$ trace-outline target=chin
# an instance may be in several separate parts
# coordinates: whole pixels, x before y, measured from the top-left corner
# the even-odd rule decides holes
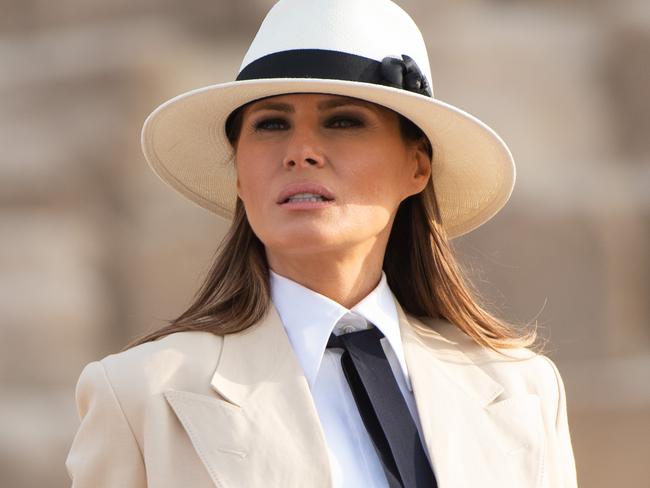
[[[302,226],[301,228],[293,229],[287,229],[283,231],[278,228],[278,232],[274,232],[272,236],[266,236],[266,239],[262,239],[266,247],[271,247],[285,254],[294,254],[298,255],[317,254],[321,252],[325,252],[345,246],[348,240],[340,232],[334,229],[332,233],[321,227],[315,229],[308,226]]]

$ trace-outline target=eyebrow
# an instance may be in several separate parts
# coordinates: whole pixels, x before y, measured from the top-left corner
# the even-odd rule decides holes
[[[336,108],[341,106],[354,105],[360,106],[366,108],[372,109],[374,108],[372,103],[363,100],[345,97],[337,97],[335,98],[326,100],[318,104],[318,109],[321,110]]]
[[[277,102],[268,101],[266,102],[261,102],[253,106],[250,111],[253,112],[263,110],[273,110],[290,113],[294,113],[295,111],[294,107],[289,104]]]
[[[335,108],[343,106],[354,105],[360,106],[369,109],[375,109],[372,103],[362,100],[345,97],[337,97],[335,98],[326,100],[319,103],[316,107],[321,111]],[[295,113],[295,109],[293,105],[274,101],[263,101],[251,107],[250,113],[263,110],[271,110],[289,113]]]

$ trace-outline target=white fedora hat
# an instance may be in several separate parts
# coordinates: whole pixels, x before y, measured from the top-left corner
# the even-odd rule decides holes
[[[225,134],[225,122],[233,111],[246,103],[269,96],[291,93],[321,93],[342,95],[366,100],[390,108],[411,120],[427,135],[433,146],[432,177],[445,229],[450,238],[465,234],[489,220],[503,207],[511,195],[515,179],[514,161],[506,144],[491,128],[467,112],[434,98],[431,86],[431,73],[425,44],[420,31],[408,14],[390,0],[280,0],[268,13],[243,60],[239,73],[235,81],[206,86],[183,93],[163,103],[148,116],[142,129],[141,142],[144,155],[154,172],[166,183],[200,206],[228,219],[232,217],[237,197],[233,150]]]

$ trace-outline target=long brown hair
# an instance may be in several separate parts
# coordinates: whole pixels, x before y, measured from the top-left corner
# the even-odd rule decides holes
[[[384,256],[383,267],[390,288],[405,311],[413,316],[448,319],[478,344],[503,354],[502,350],[533,346],[537,338],[537,327],[520,333],[517,327],[491,314],[480,302],[479,293],[464,276],[445,231],[435,194],[434,183],[430,178],[424,190],[405,199],[398,208]],[[212,266],[189,308],[167,325],[131,342],[123,350],[181,331],[207,331],[220,335],[242,331],[259,321],[265,315],[270,304],[269,269],[263,244],[254,233],[248,221],[242,200],[237,198],[232,224],[217,250]],[[432,159],[433,148],[423,132],[407,118],[398,114],[401,132],[405,140],[421,142]],[[242,122],[243,106],[231,114],[226,125],[226,133],[235,148]]]

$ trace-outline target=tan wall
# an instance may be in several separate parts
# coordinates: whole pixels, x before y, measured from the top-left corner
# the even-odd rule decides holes
[[[139,151],[139,130],[146,115],[160,103],[185,90],[231,79],[270,1],[111,1],[97,2],[32,0],[0,6],[0,203],[0,487],[68,486],[63,462],[78,422],[72,392],[83,364],[115,351],[136,335],[159,326],[182,311],[197,288],[224,229],[224,223],[170,191],[151,173]],[[509,204],[493,221],[457,241],[457,250],[478,287],[501,315],[520,324],[536,319],[565,380],[579,478],[583,487],[646,486],[650,475],[650,205],[650,5],[647,1],[409,1],[401,2],[420,25],[429,46],[436,97],[467,110],[493,127],[508,142],[517,162],[517,184]]]

